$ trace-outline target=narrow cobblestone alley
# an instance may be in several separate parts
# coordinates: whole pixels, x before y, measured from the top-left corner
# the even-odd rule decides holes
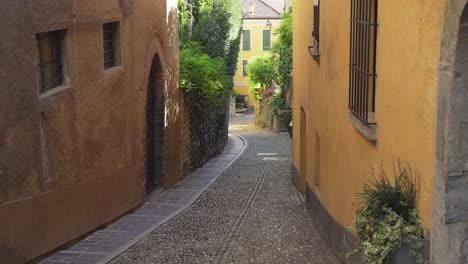
[[[188,209],[182,214],[168,222],[114,259],[110,263],[324,263],[331,264],[339,262],[322,240],[313,225],[305,205],[291,184],[291,141],[289,137],[254,128],[252,115],[234,118],[231,124],[231,130],[243,136],[248,142],[248,149],[231,168],[225,172],[213,186],[207,191]]]

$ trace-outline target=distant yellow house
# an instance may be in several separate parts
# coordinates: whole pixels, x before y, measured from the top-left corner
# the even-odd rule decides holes
[[[393,162],[397,159],[410,163],[419,173],[419,190],[417,204],[425,231],[430,233],[432,264],[468,264],[468,15],[467,0],[412,1],[404,0],[383,1],[373,0],[293,0],[293,162],[294,182],[299,190],[306,193],[307,200],[317,217],[318,228],[344,263],[352,262],[343,255],[352,248],[352,236],[345,228],[353,225],[356,193],[362,192],[364,184],[371,178],[370,167],[378,167],[382,163],[391,175]]]
[[[241,44],[236,73],[234,77],[234,91],[239,95],[244,96],[247,101],[249,100],[249,82],[245,68],[250,59],[271,52],[272,44],[276,38],[275,29],[281,24],[280,16],[284,8],[284,0],[241,0],[243,11],[243,29],[241,39]]]

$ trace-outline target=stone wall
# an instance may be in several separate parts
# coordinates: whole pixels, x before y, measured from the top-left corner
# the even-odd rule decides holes
[[[221,153],[227,142],[228,136],[228,120],[229,114],[228,109],[228,105],[216,112],[203,112],[189,105],[188,102],[185,102],[182,117],[183,122],[181,136],[184,143],[183,173],[186,175],[198,168],[214,157]]]

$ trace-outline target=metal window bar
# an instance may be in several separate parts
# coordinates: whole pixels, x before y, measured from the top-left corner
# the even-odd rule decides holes
[[[56,87],[62,85],[64,79],[62,57],[63,56],[62,41],[63,31],[54,31],[50,32],[40,33],[36,34],[37,63],[38,77],[39,81],[38,85],[40,94],[41,93]]]
[[[378,0],[351,0],[350,29],[350,43],[349,86],[349,111],[367,125],[371,125],[375,124],[374,116],[372,115],[375,111],[375,95],[376,71],[376,57],[377,29],[378,25],[377,21],[378,5]]]
[[[104,53],[103,51],[104,65],[105,69],[113,67],[116,65],[115,52],[115,39],[116,23],[105,23],[107,24],[103,24],[103,41]]]
[[[314,0],[313,13],[313,30],[312,35],[315,39],[316,41],[316,50],[319,51],[319,37],[320,23],[319,25],[320,19],[320,11],[319,0]]]

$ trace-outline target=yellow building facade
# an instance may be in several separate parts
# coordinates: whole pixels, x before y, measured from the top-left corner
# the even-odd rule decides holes
[[[234,86],[233,90],[239,95],[244,96],[248,101],[249,91],[249,80],[245,68],[248,62],[255,57],[271,53],[272,46],[277,37],[275,33],[276,30],[280,24],[280,15],[283,9],[278,9],[278,5],[268,5],[269,1],[252,1],[242,0],[241,2],[243,9],[243,28],[241,38],[240,49],[237,66],[237,70],[234,79]],[[282,1],[276,0],[272,2],[282,3]]]
[[[468,92],[464,70],[467,48],[463,42],[468,39],[463,22],[468,19],[465,9],[466,1],[406,1],[350,0],[310,1],[294,0],[293,5],[293,166],[294,182],[299,191],[306,193],[308,201],[319,217],[318,224],[320,230],[340,256],[343,262],[353,262],[342,255],[352,248],[352,235],[345,229],[353,225],[356,193],[362,192],[364,184],[372,178],[371,167],[378,168],[382,165],[391,175],[395,161],[408,162],[419,174],[419,189],[417,204],[424,228],[430,234],[432,263],[467,263],[468,249],[468,158]],[[361,15],[356,9],[360,4],[367,8]],[[359,23],[368,18],[368,23]]]

